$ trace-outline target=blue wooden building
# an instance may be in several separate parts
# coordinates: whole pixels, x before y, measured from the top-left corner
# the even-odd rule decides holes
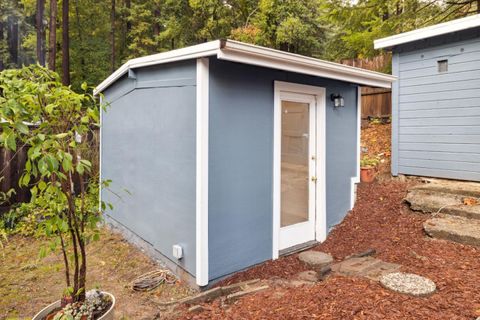
[[[229,40],[221,40],[131,60],[95,88],[111,106],[102,115],[101,142],[101,179],[113,179],[111,189],[123,195],[119,198],[107,189],[102,192],[102,199],[114,204],[114,209],[107,217],[110,223],[123,230],[126,235],[162,259],[179,274],[199,286],[205,286],[225,276],[270,259],[275,259],[287,251],[324,240],[330,228],[340,222],[353,205],[355,197],[355,184],[359,182],[360,85],[390,88],[392,76]]]
[[[375,48],[393,51],[392,66],[393,74],[399,78],[392,86],[392,175],[404,174],[465,180],[480,181],[480,15],[472,16],[393,36],[375,41]]]

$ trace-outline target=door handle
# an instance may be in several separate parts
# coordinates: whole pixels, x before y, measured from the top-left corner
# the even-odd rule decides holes
[[[312,176],[311,179],[312,182],[317,182],[317,177],[316,176]]]

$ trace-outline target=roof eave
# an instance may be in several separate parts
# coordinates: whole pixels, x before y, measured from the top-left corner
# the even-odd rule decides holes
[[[392,49],[396,46],[437,36],[469,29],[480,26],[480,14],[479,14],[443,23],[419,29],[380,39],[374,40],[374,49],[384,49],[388,50]]]

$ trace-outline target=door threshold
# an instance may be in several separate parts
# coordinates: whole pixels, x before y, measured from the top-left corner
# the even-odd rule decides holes
[[[313,240],[311,241],[290,247],[279,251],[279,256],[286,256],[300,252],[311,248],[321,243],[315,240]]]

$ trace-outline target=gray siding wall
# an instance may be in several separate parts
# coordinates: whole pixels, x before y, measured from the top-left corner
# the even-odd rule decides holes
[[[136,72],[137,80],[129,79],[125,77],[106,90],[105,99],[112,104],[103,116],[101,161],[102,179],[113,179],[111,189],[121,195],[121,200],[107,189],[102,192],[103,200],[113,203],[114,209],[108,215],[148,242],[158,251],[191,274],[195,276],[195,179],[196,87],[196,62],[194,60],[140,69]],[[183,246],[185,257],[180,262],[172,257],[172,245],[177,243]]]
[[[350,208],[350,179],[356,175],[356,141],[357,87],[346,83],[235,63],[227,62],[211,58],[210,63],[210,90],[209,201],[209,278],[212,280],[272,258],[272,200],[274,84],[275,80],[314,85],[325,87],[327,92],[326,115],[327,135],[326,139],[327,193],[327,222],[329,228],[340,222]],[[331,93],[341,93],[345,99],[346,107],[335,111],[329,98]]]
[[[480,181],[480,33],[477,29],[460,34],[450,35],[425,41],[420,44],[413,44],[397,49],[393,61],[393,70],[395,75],[399,76],[399,82],[394,86],[393,131],[393,145],[392,174],[398,173]],[[439,72],[437,63],[441,60],[448,60],[448,72]]]

